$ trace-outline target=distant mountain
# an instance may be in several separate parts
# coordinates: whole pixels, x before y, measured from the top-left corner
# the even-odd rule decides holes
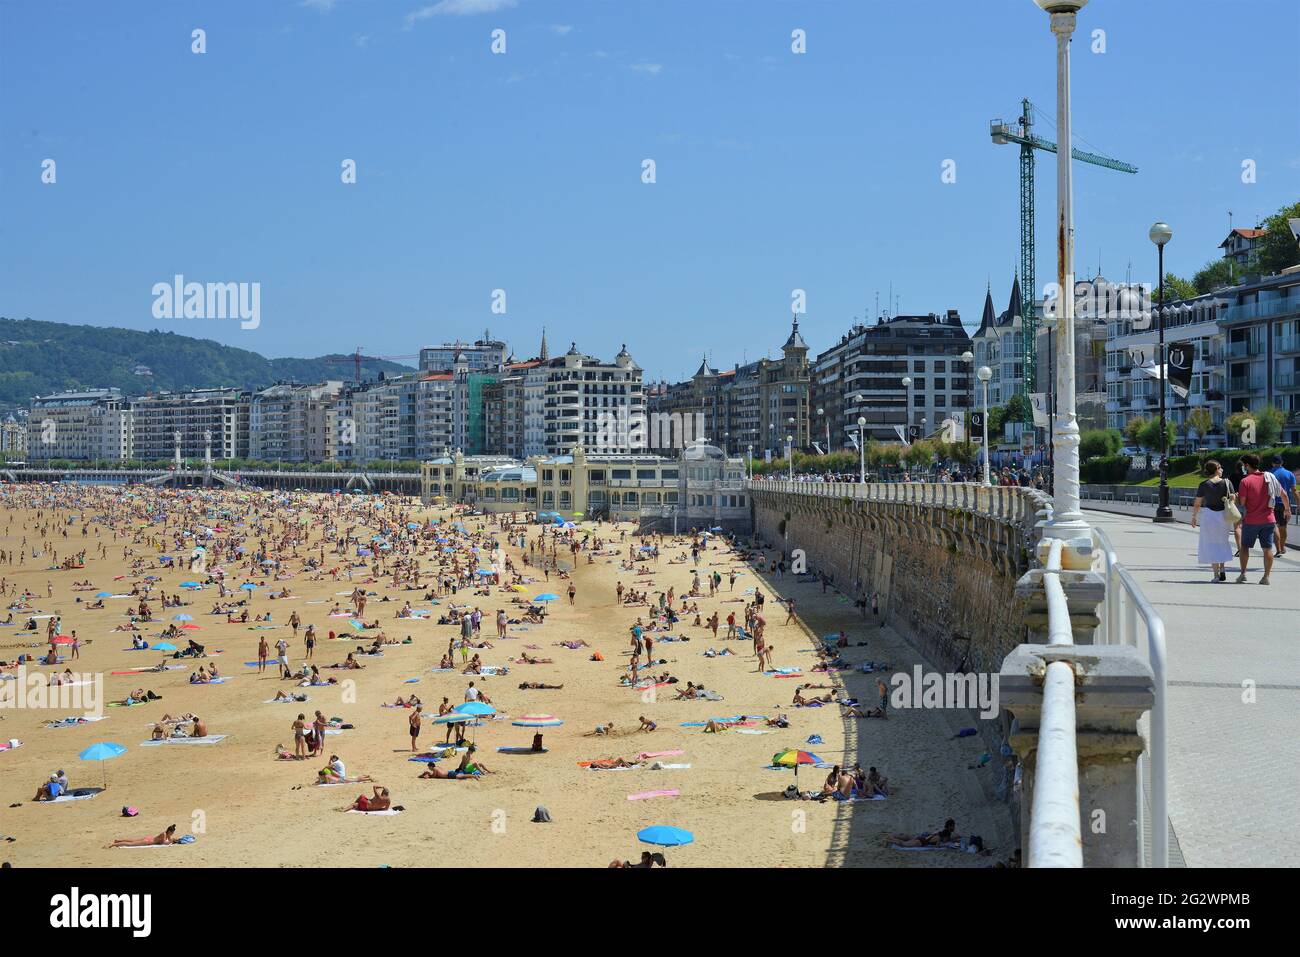
[[[26,407],[32,396],[74,389],[116,387],[128,394],[222,386],[259,389],[283,380],[314,382],[330,379],[351,380],[356,372],[351,355],[329,355],[316,358],[266,358],[253,352],[207,340],[158,331],[149,332],[0,317],[0,411]],[[362,377],[368,379],[414,371],[408,367],[388,361],[362,359]]]

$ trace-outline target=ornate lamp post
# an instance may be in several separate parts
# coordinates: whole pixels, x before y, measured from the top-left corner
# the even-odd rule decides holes
[[[865,431],[866,419],[860,416],[857,421],[859,432],[860,472],[860,483],[865,484]]]
[[[1072,201],[1072,150],[1069,43],[1076,26],[1077,14],[1088,0],[1035,0],[1038,6],[1050,15],[1050,28],[1056,39],[1057,67],[1057,247],[1058,251],[1057,284],[1060,291],[1059,312],[1055,335],[1057,413],[1053,437],[1054,516],[1045,531],[1051,537],[1069,539],[1089,535],[1090,529],[1080,508],[1079,468],[1080,433],[1076,416],[1073,246],[1074,232]]]
[[[984,454],[983,475],[983,485],[990,486],[990,454],[988,434],[988,383],[992,376],[992,370],[987,366],[981,366],[977,371],[976,376],[982,385],[983,395],[983,418],[982,422]]]
[[[1160,460],[1159,501],[1154,519],[1158,523],[1167,523],[1175,521],[1169,503],[1169,491],[1167,477],[1167,433],[1166,416],[1167,360],[1165,345],[1165,311],[1163,288],[1163,248],[1172,237],[1172,229],[1165,222],[1157,222],[1149,229],[1149,238],[1158,247],[1159,303],[1157,307],[1159,362],[1160,376],[1158,380],[1159,396]]]

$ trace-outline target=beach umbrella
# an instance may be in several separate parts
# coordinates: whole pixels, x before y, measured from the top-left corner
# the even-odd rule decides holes
[[[193,619],[191,615],[184,613],[174,615],[172,620],[177,621],[192,621]]]
[[[471,701],[458,705],[453,708],[453,712],[477,717],[493,715],[497,713],[495,708],[488,704],[477,701]]]
[[[563,721],[551,715],[543,714],[527,714],[512,722],[512,726],[541,728],[542,727],[555,727],[563,725]]]
[[[509,587],[516,592],[527,592],[527,587],[522,585],[513,585]]]
[[[200,584],[194,581],[189,581],[185,582],[182,582],[179,587],[186,588],[197,588],[201,587]]]
[[[96,594],[96,598],[114,597],[112,593],[107,591],[101,591]]]
[[[177,650],[175,645],[165,642],[161,642],[151,646],[153,649],[161,651],[173,651]]]
[[[692,833],[683,829],[671,826],[661,825],[655,825],[643,829],[637,833],[638,839],[644,843],[665,847],[680,846],[693,843],[694,837]]]
[[[782,767],[794,767],[796,779],[799,765],[804,764],[817,765],[825,763],[823,759],[813,753],[795,749],[786,749],[773,755],[772,762],[773,766]]]
[[[496,574],[492,571],[487,569],[480,569],[476,571],[476,574],[483,577],[487,577]]]
[[[250,591],[255,590],[259,587],[256,583],[247,582],[240,585],[240,589]]]
[[[184,624],[179,627],[184,630],[201,630],[199,626],[192,624]]]
[[[474,721],[476,716],[453,711],[433,719],[431,723],[438,724],[446,724],[468,722]]]
[[[71,644],[74,640],[71,636],[59,634],[52,639],[52,644]]]
[[[536,596],[534,600],[546,602],[558,600],[558,596],[552,593],[543,593],[543,594]]]
[[[81,760],[91,761],[96,760],[100,762],[104,773],[105,788],[107,785],[106,768],[103,768],[103,762],[121,755],[127,751],[126,747],[114,742],[97,742],[79,754]]]

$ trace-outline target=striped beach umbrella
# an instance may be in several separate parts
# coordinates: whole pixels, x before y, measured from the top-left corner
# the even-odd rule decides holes
[[[513,721],[511,725],[522,727],[542,728],[543,727],[555,727],[563,725],[563,721],[549,714],[526,714]]]

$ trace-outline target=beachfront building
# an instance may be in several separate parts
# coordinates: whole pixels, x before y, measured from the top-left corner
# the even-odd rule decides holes
[[[986,365],[993,374],[987,386],[989,409],[1005,405],[1014,395],[1025,393],[1024,334],[1020,285],[1018,275],[1013,281],[1008,308],[999,314],[994,313],[991,289],[987,289],[979,327],[970,340],[974,357],[971,370],[972,388],[972,407],[979,410],[983,405],[983,387],[974,380],[974,371]],[[1033,426],[1023,421],[1005,422],[1002,436],[989,435],[991,445],[1009,444],[1018,448],[1022,432]],[[1049,391],[1040,377],[1038,384],[1040,391]],[[1036,315],[1043,315],[1042,308],[1036,308]]]
[[[631,452],[635,436],[635,422],[644,418],[645,405],[641,370],[624,346],[611,364],[584,354],[573,343],[566,354],[558,358],[541,360],[525,372],[523,384],[524,452],[525,456],[558,455],[578,445],[610,453]]]
[[[494,381],[486,383],[483,388],[484,452],[518,460],[524,457],[524,429],[525,383],[528,372],[542,363],[540,358],[522,362],[508,361],[504,373]]]
[[[729,454],[747,454],[751,447],[756,457],[783,455],[786,436],[790,436],[796,449],[807,449],[819,436],[811,431],[810,410],[811,381],[807,347],[795,318],[779,359],[765,358],[723,371],[711,367],[706,356],[690,380],[655,386],[649,404],[648,448],[674,455],[705,437]]]
[[[25,460],[27,445],[27,429],[25,418],[20,420],[11,413],[0,426],[0,452],[8,462]]]
[[[210,447],[213,460],[249,457],[251,394],[244,390],[215,388],[172,393],[166,392],[130,399],[130,458],[143,461],[161,461],[173,459],[178,447],[183,458],[202,458]]]
[[[1249,277],[1237,285],[1216,290],[1214,294],[1223,305],[1217,321],[1224,334],[1226,416],[1241,411],[1256,410],[1265,405],[1276,406],[1287,418],[1280,438],[1287,444],[1300,443],[1300,266],[1293,266],[1277,275],[1265,277]]]
[[[1166,415],[1181,437],[1192,439],[1197,447],[1215,448],[1225,446],[1226,335],[1218,322],[1225,308],[1217,293],[1209,293],[1189,299],[1167,302],[1165,309],[1165,345],[1190,341],[1195,352],[1190,392],[1184,399],[1171,390],[1166,393]],[[1108,318],[1105,346],[1106,427],[1122,431],[1132,418],[1151,418],[1159,413],[1159,359],[1157,319],[1140,315]],[[1187,416],[1199,406],[1210,411],[1213,424],[1206,435],[1188,435]],[[1150,318],[1149,328],[1134,328],[1145,324]]]
[[[451,370],[462,364],[471,372],[488,372],[499,371],[506,361],[508,351],[506,343],[492,338],[489,330],[485,330],[483,338],[471,343],[459,341],[421,348],[419,352],[418,367],[421,372],[438,372]]]
[[[25,446],[27,455],[34,464],[54,459],[119,461],[131,457],[131,415],[129,402],[117,388],[62,392],[32,399],[27,417]]]
[[[1093,279],[1076,281],[1075,290],[1074,344],[1076,420],[1081,431],[1107,428],[1109,415],[1108,341],[1110,336],[1110,323],[1120,316],[1127,302],[1120,299],[1121,288],[1099,275]],[[1041,322],[1036,332],[1036,382],[1038,391],[1044,394],[1050,410],[1055,388],[1056,362],[1056,344],[1053,330]],[[1050,439],[1050,427],[1038,429],[1037,444],[1045,451]]]
[[[466,502],[489,512],[514,511],[557,512],[564,517],[600,517],[639,521],[646,527],[727,527],[747,527],[749,515],[748,496],[743,484],[745,473],[743,459],[726,456],[719,448],[697,442],[675,457],[632,454],[589,454],[579,446],[566,456],[533,456],[524,462],[510,462],[488,456],[463,456],[459,452],[423,463],[421,474],[421,500],[429,505],[442,495],[444,501]]]
[[[381,379],[353,389],[349,395],[344,426],[350,423],[353,440],[351,453],[340,458],[356,467],[364,467],[375,462],[413,461],[425,460],[452,445],[455,416],[455,374],[451,370]]]
[[[250,411],[250,458],[255,460],[300,463],[317,463],[334,460],[337,455],[337,429],[331,414],[343,389],[343,381],[328,381],[312,385],[281,383],[253,395]]]
[[[925,436],[939,431],[945,419],[954,419],[962,428],[971,399],[972,365],[960,357],[971,348],[971,340],[956,309],[941,314],[880,316],[874,326],[855,325],[834,346],[817,356],[813,364],[813,405],[823,412],[814,422],[820,428],[813,438],[824,444],[827,425],[833,450],[850,447],[859,430],[858,418],[866,419],[864,430],[869,440],[899,442],[899,430],[911,424],[920,427]]]

